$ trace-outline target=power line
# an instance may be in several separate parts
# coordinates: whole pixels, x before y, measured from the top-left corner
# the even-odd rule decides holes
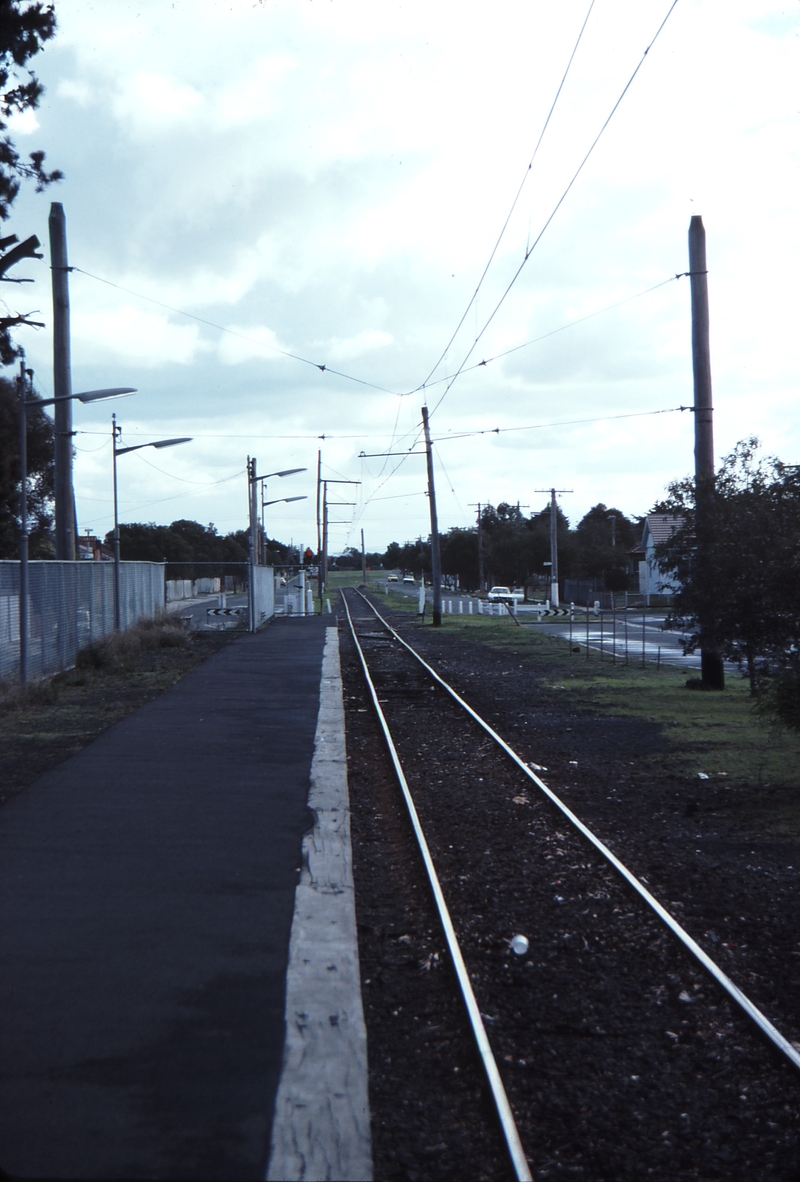
[[[473,294],[441,355],[422,384],[422,388],[426,386],[448,352],[477,297],[498,249],[531,171],[546,131],[551,119],[593,8],[595,0],[591,0],[589,7],[566,67],[543,125],[529,163],[494,246]]]
[[[240,470],[230,476],[215,481],[207,482],[200,482],[180,477],[169,471],[162,469],[141,455],[137,455],[137,459],[158,472],[167,476],[172,479],[200,487],[209,488],[239,478],[246,470]]]
[[[317,369],[372,388],[388,394],[396,394],[396,392],[314,361],[246,335],[148,296],[96,275],[76,266],[70,266],[68,270],[76,272],[143,300],[227,334],[269,350]]]
[[[470,372],[532,345],[607,312],[615,309],[644,296],[689,274],[689,272],[677,274],[649,288],[569,322],[528,341],[519,344],[462,369],[461,373]],[[451,380],[448,378],[438,378],[428,384],[432,386]]]
[[[609,415],[591,418],[558,421],[514,427],[485,429],[450,434],[436,438],[434,442],[438,444],[448,441],[473,437],[489,434],[495,434],[552,428],[570,425],[580,425],[675,413],[693,409],[687,406],[679,406],[644,412],[633,412],[616,415]]]
[[[434,414],[462,372],[479,341],[494,319],[518,278],[582,171],[629,89],[677,4],[679,0],[672,0],[672,4],[653,37],[643,53],[641,58],[572,177],[532,244],[527,247],[523,259],[490,315],[479,332],[458,369],[449,382],[430,414]]]

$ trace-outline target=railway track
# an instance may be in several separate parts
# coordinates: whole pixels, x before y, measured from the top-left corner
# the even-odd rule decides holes
[[[458,1124],[471,1124],[467,1145],[459,1127],[441,1135],[438,1146],[421,1145],[419,1161],[395,1160],[377,1171],[380,1177],[512,1176],[516,1177],[788,1179],[796,1176],[799,1053],[607,847],[571,813],[546,784],[380,616],[362,595],[343,592],[353,649],[365,678],[370,709],[375,709],[410,818],[404,840],[413,832],[431,891],[417,891],[420,865],[406,849],[398,857],[398,821],[394,818],[388,867],[405,866],[406,891],[417,894],[411,910],[398,894],[398,922],[382,925],[419,954],[404,978],[435,1035],[416,1048],[418,1065],[428,1047],[434,1060],[443,1038],[425,997],[435,976],[459,988],[477,1051],[472,1062],[474,1114],[459,1103]],[[443,1037],[447,1055],[459,1057],[467,1033],[462,1028]],[[469,1162],[430,1156],[449,1152],[448,1137],[469,1154]],[[487,1128],[493,1117],[499,1123],[507,1160],[498,1164],[496,1133]],[[367,1013],[381,1010],[381,996],[366,980]],[[399,1023],[420,1019],[401,1008],[391,1011]],[[485,1163],[480,1165],[481,1121],[487,1129]],[[438,908],[440,936],[430,910],[432,897]],[[380,825],[374,824],[371,841],[378,847]],[[371,908],[359,902],[360,924]]]

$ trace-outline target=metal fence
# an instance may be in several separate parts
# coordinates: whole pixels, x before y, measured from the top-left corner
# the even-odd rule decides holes
[[[166,567],[166,596],[169,612],[181,614],[181,618],[192,628],[235,626],[245,622],[250,631],[255,631],[276,613],[275,571],[272,567],[255,565],[239,562],[169,562]]]
[[[28,673],[31,678],[40,677],[73,667],[78,650],[114,631],[114,565],[109,562],[74,561],[30,561],[29,566],[29,618]],[[151,618],[165,609],[164,565],[159,563],[122,562],[120,567],[121,623],[123,630],[143,618]],[[0,560],[0,677],[18,676],[20,662],[19,601],[19,561]]]

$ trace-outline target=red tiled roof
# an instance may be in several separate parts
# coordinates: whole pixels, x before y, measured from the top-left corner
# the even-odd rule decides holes
[[[654,543],[657,545],[668,540],[684,523],[684,519],[680,515],[657,514],[647,514],[646,523]]]

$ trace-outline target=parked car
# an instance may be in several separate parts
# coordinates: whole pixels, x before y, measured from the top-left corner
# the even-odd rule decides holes
[[[406,575],[403,579],[403,583],[406,584],[414,585],[416,581],[414,577],[410,575]]]
[[[491,602],[522,602],[524,599],[524,592],[520,590],[512,590],[506,586],[494,586],[489,591],[486,598]]]
[[[398,576],[395,574],[389,574],[387,577],[387,582],[398,582]]]

